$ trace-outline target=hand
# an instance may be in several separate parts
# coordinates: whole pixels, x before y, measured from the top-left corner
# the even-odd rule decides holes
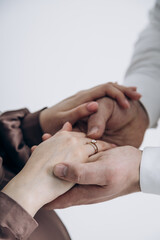
[[[115,144],[119,146],[130,145],[138,148],[141,144],[146,130],[148,128],[149,122],[148,116],[146,112],[139,101],[130,101],[130,108],[126,109],[120,107],[117,102],[112,99],[108,97],[97,100],[98,106],[98,111],[90,116],[87,120],[79,121],[76,126],[79,130],[84,132],[88,132],[87,136],[91,138],[98,139],[102,138],[103,141],[110,142]],[[88,125],[88,130],[86,129]]]
[[[119,147],[102,152],[99,153],[90,157],[91,162],[87,163],[75,163],[67,164],[63,163],[59,164],[54,167],[54,174],[58,177],[64,180],[80,184],[82,185],[76,185],[69,191],[65,194],[61,196],[47,206],[47,207],[51,208],[63,208],[75,205],[89,204],[101,202],[105,201],[124,195],[140,191],[139,176],[139,171],[141,159],[142,152],[134,147],[127,146],[123,147]]]
[[[63,162],[70,163],[74,161],[79,162],[88,162],[89,156],[93,154],[94,150],[92,146],[88,144],[91,140],[86,137],[84,133],[68,132],[72,130],[72,126],[67,122],[62,129],[64,130],[59,132],[49,139],[42,143],[34,149],[33,153],[28,161],[25,166],[19,174],[8,183],[2,191],[16,201],[27,211],[33,216],[43,205],[53,200],[70,189],[74,184],[60,180],[53,175],[53,166],[59,162]],[[112,147],[112,145],[101,141],[97,141],[98,147],[101,151]]]
[[[129,88],[121,86],[115,83],[107,83],[90,89],[88,90],[82,91],[78,93],[73,96],[66,99],[54,106],[50,108],[43,110],[40,115],[40,124],[43,132],[47,132],[53,135],[62,127],[65,122],[69,121],[73,125],[79,120],[89,116],[94,113],[98,110],[98,103],[93,101],[99,98],[103,97],[107,95],[116,100],[121,107],[125,109],[130,107],[129,102],[127,98],[128,97],[134,100],[138,100],[141,96],[140,94],[136,92],[136,87],[129,87]]]

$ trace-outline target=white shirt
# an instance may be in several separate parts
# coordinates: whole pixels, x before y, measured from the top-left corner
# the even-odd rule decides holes
[[[142,95],[141,101],[145,107],[148,113],[150,123],[150,127],[155,127],[160,117],[160,0],[157,0],[155,6],[150,13],[150,19],[149,24],[145,30],[141,33],[139,39],[136,44],[134,54],[132,58],[131,63],[129,67],[125,77],[124,84],[128,86],[137,86],[139,91]],[[140,169],[140,184],[142,192],[151,193],[160,195],[160,147],[156,148],[151,147],[149,148],[145,148],[143,152]]]

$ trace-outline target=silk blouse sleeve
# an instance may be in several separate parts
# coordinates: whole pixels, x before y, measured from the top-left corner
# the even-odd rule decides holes
[[[38,225],[36,221],[17,203],[12,199],[2,192],[0,192],[0,240],[14,240],[19,239],[24,240],[22,239],[27,239],[36,228]]]
[[[30,155],[30,147],[41,142],[42,133],[39,122],[39,115],[40,111],[34,113],[30,113],[27,108],[14,111],[9,111],[1,114],[0,117],[0,189],[2,189],[12,177],[22,169],[28,159]],[[27,239],[30,235],[35,229],[38,225],[36,221],[17,203],[12,199],[2,192],[0,192],[0,239],[12,240],[17,239]]]

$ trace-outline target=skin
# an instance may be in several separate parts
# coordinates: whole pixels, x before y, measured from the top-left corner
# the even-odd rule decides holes
[[[67,167],[62,164],[55,166],[54,171],[54,175],[67,181],[72,181],[80,185],[77,185],[68,192],[46,207],[50,208],[61,208],[74,205],[94,203],[108,200],[119,196],[137,191],[140,191],[139,184],[139,167],[141,159],[141,151],[132,147],[124,147],[120,148],[117,148],[112,151],[103,152],[103,161],[96,161],[91,164],[93,165],[79,165],[75,164]],[[86,132],[88,127],[88,136],[96,139],[101,138],[105,141],[113,143],[120,146],[129,144],[135,147],[139,147],[143,139],[145,131],[148,127],[149,123],[148,115],[139,101],[130,101],[130,108],[126,109],[122,108],[112,99],[108,97],[98,99],[98,111],[90,116],[89,118],[78,122],[76,126],[79,130]],[[118,169],[116,172],[112,170]],[[103,183],[99,182],[103,180]]]
[[[141,144],[143,140],[144,134],[149,125],[149,121],[148,116],[145,110],[139,101],[130,101],[130,108],[126,109],[119,106],[116,101],[107,97],[97,100],[98,106],[99,106],[97,112],[93,114],[87,119],[79,121],[76,126],[80,131],[87,132],[88,130],[88,137],[96,139],[101,139],[107,142],[110,142],[115,144],[118,146],[130,145],[138,148]]]
[[[33,217],[39,209],[46,204],[50,202],[73,187],[74,183],[64,181],[57,178],[53,175],[52,169],[54,165],[60,162],[69,163],[74,162],[80,163],[89,161],[89,157],[94,154],[94,148],[88,143],[92,140],[88,138],[87,139],[85,133],[69,132],[73,129],[70,123],[66,123],[63,128],[63,132],[62,130],[42,143],[36,148],[23,169],[2,189],[2,193],[3,192],[13,199],[18,203]],[[108,149],[112,147],[112,145],[98,140],[97,144],[100,151]]]
[[[61,208],[81,204],[85,204],[105,201],[121,195],[130,193],[135,191],[139,191],[139,180],[133,181],[132,180],[128,181],[130,176],[139,176],[139,167],[141,156],[141,151],[131,147],[125,147],[123,154],[123,148],[117,148],[117,156],[112,151],[108,161],[108,153],[104,153],[103,160],[97,163],[97,159],[93,164],[93,168],[89,165],[77,165],[67,166],[68,168],[62,164],[58,164],[54,169],[54,174],[58,177],[67,180],[84,185],[77,185],[68,192],[47,206],[49,209],[56,208]],[[76,129],[84,132],[88,132],[88,136],[96,139],[101,138],[105,141],[113,143],[120,146],[128,144],[137,147],[139,147],[143,139],[144,133],[148,126],[149,122],[148,115],[139,101],[129,101],[129,107],[127,108],[122,107],[112,97],[104,97],[97,100],[98,106],[97,112],[92,114],[91,116],[76,123]],[[114,180],[114,177],[119,176],[119,180],[117,183],[115,179],[115,185],[111,184],[102,185],[98,182],[94,180],[106,178],[102,180],[107,183],[112,182],[111,175]],[[114,176],[113,171],[112,174],[106,175],[106,171],[110,173],[110,171],[117,168],[117,163],[122,163],[124,162],[125,169],[120,165],[118,169],[122,171],[117,171]],[[132,159],[131,154],[134,154],[135,161],[132,163],[136,165],[131,169],[129,164]],[[86,169],[90,170],[90,174],[85,174]],[[122,160],[119,162],[117,161],[117,157]],[[126,182],[131,184],[126,187]],[[110,169],[106,169],[106,166],[110,166]],[[120,180],[123,179],[128,180],[125,182]],[[124,152],[127,157],[124,158]],[[132,171],[134,167],[135,171]],[[91,186],[87,184],[93,184]]]
[[[90,157],[90,162],[86,163],[78,164],[74,162],[71,164],[60,164],[54,167],[54,174],[60,178],[67,181],[77,183],[77,185],[68,192],[61,196],[51,203],[46,206],[48,209],[69,207],[75,205],[89,204],[101,202],[109,200],[124,195],[140,191],[139,178],[139,171],[142,154],[140,150],[130,146],[126,146],[122,147],[118,147],[105,151],[99,153]]]
[[[66,99],[50,108],[43,110],[40,115],[40,124],[42,129],[44,133],[50,133],[51,135],[55,134],[59,130],[60,130],[64,123],[68,121],[73,125],[79,120],[89,116],[94,113],[96,113],[99,108],[99,101],[96,102],[97,99],[107,96],[110,96],[106,99],[115,99],[118,105],[123,109],[130,109],[130,104],[128,98],[135,100],[139,100],[141,96],[140,94],[136,92],[136,87],[128,87],[120,86],[115,83],[106,83],[87,90],[81,91],[74,95]],[[100,105],[101,107],[101,102]]]
[[[125,109],[130,108],[130,105],[126,95],[132,99],[138,100],[140,96],[136,91],[135,87],[128,88],[111,83],[107,83],[85,91],[82,91],[71,97],[52,107],[41,112],[40,117],[40,123],[42,131],[51,133],[43,138],[46,141],[37,147],[33,147],[32,151],[34,151],[27,163],[20,173],[9,182],[2,191],[20,204],[32,217],[43,206],[49,203],[59,196],[67,191],[75,185],[71,182],[66,182],[55,177],[52,171],[53,167],[60,162],[70,163],[76,160],[77,163],[90,161],[91,160],[90,156],[94,153],[93,147],[89,143],[91,140],[83,133],[67,132],[72,130],[72,126],[68,123],[63,126],[63,131],[56,134],[52,137],[49,135],[55,133],[62,127],[63,123],[70,120],[73,125],[80,119],[89,116],[98,111],[98,103],[92,100],[98,99],[107,95],[118,101],[119,106]],[[103,151],[113,147],[116,145],[106,143],[99,140],[97,143],[99,151]]]

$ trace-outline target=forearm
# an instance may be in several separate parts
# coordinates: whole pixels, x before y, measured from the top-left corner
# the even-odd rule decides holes
[[[24,239],[28,239],[28,238],[38,225],[36,221],[19,205],[12,199],[5,194],[1,192],[0,193],[0,240],[9,240]]]
[[[34,178],[32,181],[32,176],[28,170],[27,169],[27,174],[22,170],[19,174],[10,181],[2,190],[2,192],[9,196],[12,199],[16,202],[26,211],[33,217],[40,208],[47,203],[43,198],[43,195],[42,198],[42,202],[41,199],[37,200],[36,189],[32,188],[32,182],[34,182]],[[74,183],[69,182],[61,180],[54,176],[51,172],[50,174],[52,179],[51,180],[50,184],[52,185],[52,192],[51,190],[46,193],[49,194],[50,201],[52,201],[69,190],[69,189],[73,187]],[[58,162],[59,161],[57,161],[50,170],[50,171],[52,171],[54,167]],[[46,186],[46,191],[47,191],[47,187]]]
[[[150,20],[149,24],[145,30],[141,34],[135,46],[134,54],[132,60],[125,77],[124,84],[128,86],[133,85],[138,87],[138,90],[142,95],[141,101],[145,108],[148,113],[150,122],[150,128],[156,125],[158,120],[160,116],[160,110],[159,106],[160,96],[159,92],[160,86],[160,46],[159,42],[160,36],[160,1],[157,1],[155,8],[151,11],[150,16]]]

